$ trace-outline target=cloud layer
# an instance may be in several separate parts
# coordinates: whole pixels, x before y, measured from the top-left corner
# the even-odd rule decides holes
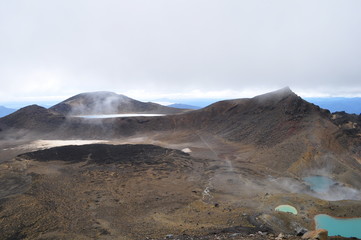
[[[231,0],[224,1],[208,0],[187,1],[183,0],[136,0],[128,1],[108,0],[104,1],[86,0],[72,1],[17,0],[0,2],[0,101],[30,98],[46,98],[52,96],[68,96],[85,91],[108,90],[140,98],[168,97],[173,94],[179,96],[208,96],[213,94],[217,96],[243,97],[287,86],[304,96],[361,96],[361,1],[355,0],[299,0],[253,1]]]

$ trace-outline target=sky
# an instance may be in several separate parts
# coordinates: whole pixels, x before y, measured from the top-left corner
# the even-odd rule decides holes
[[[110,91],[126,95],[139,100],[209,98],[223,99],[249,97],[288,86],[299,95],[305,97],[361,97],[361,0],[174,0],[51,0],[12,0],[0,2],[0,103],[23,101],[59,101],[82,92],[97,91]]]

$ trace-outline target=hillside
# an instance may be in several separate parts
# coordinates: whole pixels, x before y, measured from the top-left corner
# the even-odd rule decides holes
[[[283,89],[248,99],[240,99],[221,101],[200,110],[192,112],[187,114],[188,119],[192,121],[190,125],[195,127],[200,130],[205,130],[221,136],[233,141],[246,141],[263,145],[274,145],[296,133],[308,124],[303,122],[310,117],[315,117],[325,119],[329,118],[329,112],[305,101],[294,93],[288,88]]]
[[[21,109],[0,119],[0,130],[6,130],[10,131],[14,130],[12,133],[16,134],[16,130],[23,130],[29,132],[33,131],[38,132],[38,131],[43,133],[55,131],[59,126],[65,122],[65,117],[62,115],[37,105],[30,105]]]
[[[280,90],[251,98],[220,101],[205,108],[180,114],[151,117],[123,117],[107,119],[87,119],[63,115],[51,109],[34,106],[24,108],[0,120],[0,157],[7,160],[0,164],[0,181],[3,185],[0,195],[0,225],[3,230],[1,237],[7,239],[23,236],[30,238],[39,237],[61,239],[71,238],[130,239],[163,238],[167,235],[211,236],[210,233],[231,233],[254,234],[260,231],[277,235],[281,232],[294,235],[303,229],[314,228],[313,215],[323,213],[339,217],[355,217],[361,215],[360,197],[361,183],[361,159],[359,127],[359,116],[342,113],[334,114],[302,99],[288,88]],[[324,176],[335,182],[326,192],[320,193],[311,189],[304,179],[309,176]],[[68,142],[70,146],[74,140],[101,140],[107,144],[97,144],[49,148],[38,143],[39,138],[53,146],[59,141]],[[299,211],[298,215],[277,212],[273,209],[280,204],[290,204]],[[22,142],[11,141],[18,131]]]
[[[180,109],[169,107],[163,106],[159,104],[148,102],[147,103],[135,100],[131,98],[111,92],[90,92],[88,93],[82,93],[65,100],[62,102],[51,107],[50,110],[60,113],[64,115],[88,115],[109,114],[132,113],[151,113],[170,114],[174,114],[183,112],[185,111]]]
[[[347,174],[353,175],[361,173],[359,148],[354,144],[360,136],[353,139],[346,137],[342,130],[331,121],[331,115],[328,111],[305,101],[287,88],[262,95],[249,99],[240,99],[217,102],[203,109],[175,117],[177,126],[191,126],[194,132],[210,134],[232,142],[239,143],[255,148],[252,154],[246,152],[242,160],[258,163],[278,171],[289,172],[301,176],[305,173],[304,169],[316,168],[321,169],[336,169],[344,178],[348,178]],[[347,182],[352,182],[352,176]],[[349,153],[359,152],[355,155]],[[360,179],[355,180],[361,184]]]

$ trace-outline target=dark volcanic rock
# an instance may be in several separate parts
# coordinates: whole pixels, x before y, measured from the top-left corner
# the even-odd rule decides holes
[[[338,126],[348,135],[354,137],[360,137],[361,135],[361,114],[359,115],[353,114],[349,114],[343,111],[341,112],[336,112],[332,114],[331,118],[332,122]]]
[[[152,145],[144,145],[140,144],[134,145],[129,144],[121,145],[93,144],[83,145],[78,146],[72,145],[68,146],[56,147],[48,149],[31,152],[19,155],[18,157],[24,159],[29,159],[39,161],[50,161],[57,160],[75,163],[77,162],[88,161],[89,163],[106,164],[118,163],[121,164],[130,164],[134,165],[139,164],[146,164],[150,165],[163,163],[169,159],[164,157],[171,155],[181,157],[186,157],[190,155],[178,150],[168,149]],[[172,162],[168,162],[168,164],[172,164]]]
[[[344,147],[350,149],[352,153],[353,152],[360,156],[361,156],[361,114],[359,115],[353,114],[349,114],[345,112],[336,112],[331,115],[331,120],[334,124],[338,126],[340,130],[340,132],[337,137],[339,141]]]

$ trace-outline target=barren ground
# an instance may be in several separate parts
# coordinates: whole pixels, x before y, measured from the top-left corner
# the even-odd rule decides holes
[[[295,229],[314,229],[313,216],[319,213],[326,213],[336,216],[361,216],[360,201],[342,201],[330,202],[299,193],[293,193],[273,180],[287,177],[299,182],[299,177],[279,171],[254,161],[262,153],[253,146],[229,142],[222,139],[196,133],[191,134],[174,132],[169,135],[157,135],[150,137],[136,137],[105,141],[76,141],[71,144],[96,143],[117,144],[140,144],[127,147],[127,151],[116,156],[121,156],[122,162],[111,162],[115,158],[111,150],[99,150],[98,155],[91,155],[80,158],[75,161],[65,161],[52,156],[58,156],[51,153],[45,162],[37,155],[14,157],[22,153],[62,145],[70,143],[65,141],[23,141],[1,143],[0,179],[2,187],[0,194],[0,213],[1,239],[15,239],[19,238],[34,239],[131,239],[162,238],[170,234],[181,239],[190,239],[195,236],[200,236],[193,239],[246,239],[251,238],[264,239],[271,238],[281,232],[295,234]],[[289,204],[294,206],[300,211],[297,216],[287,213],[275,212],[274,208],[281,204]],[[133,157],[143,148],[143,144],[153,144],[164,148],[150,146],[143,156]],[[181,149],[188,148],[192,151],[188,154],[170,149]],[[256,234],[258,231],[271,233],[275,235]],[[86,145],[92,150],[99,145]],[[153,154],[148,156],[148,150]],[[143,162],[144,157],[149,160]],[[77,149],[74,153],[79,154]]]

